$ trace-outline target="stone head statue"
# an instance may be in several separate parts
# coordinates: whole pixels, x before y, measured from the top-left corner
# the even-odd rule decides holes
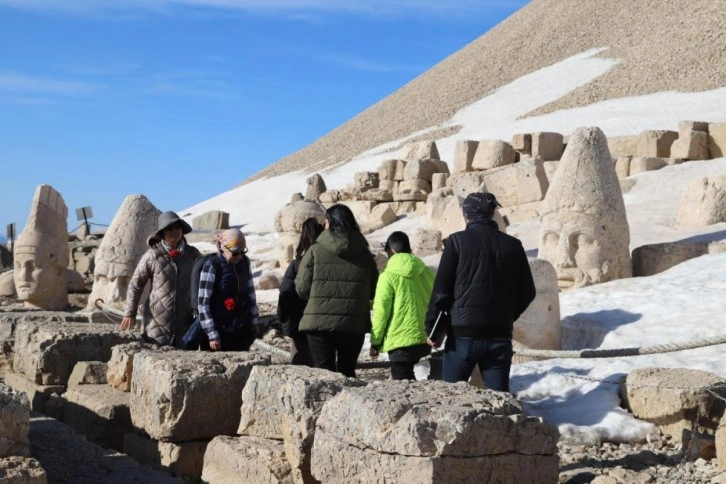
[[[68,281],[66,272],[69,261],[69,253],[67,227],[67,208],[60,193],[48,185],[40,185],[36,190],[28,219],[22,232],[15,243],[14,256],[14,280],[18,299],[25,302],[25,306],[51,310],[62,310],[68,305]]]
[[[559,289],[576,288],[631,276],[631,265],[629,249],[629,229],[622,194],[605,136],[599,128],[579,128],[571,136],[540,210],[541,219],[539,257],[548,261],[556,268]]]
[[[93,288],[88,300],[88,310],[95,310],[95,303],[98,298],[108,305],[122,310],[126,298],[128,285],[137,264],[146,250],[148,250],[147,237],[157,232],[157,221],[161,212],[143,195],[129,195],[124,200],[107,230],[95,256],[95,263]]]

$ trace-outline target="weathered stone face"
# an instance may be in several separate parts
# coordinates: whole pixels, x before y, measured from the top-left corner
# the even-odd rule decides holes
[[[15,245],[14,254],[14,278],[18,299],[25,301],[25,306],[51,310],[64,309],[67,305],[67,280],[66,269],[68,265],[69,253],[67,242],[67,208],[60,193],[48,185],[40,185],[36,190],[27,222]]]
[[[541,214],[539,258],[549,261],[557,272],[559,289],[570,289],[630,276],[629,231],[622,194],[604,134],[597,128],[579,128],[572,135],[542,205]]]

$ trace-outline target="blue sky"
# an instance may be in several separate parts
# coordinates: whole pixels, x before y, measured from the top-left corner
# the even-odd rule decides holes
[[[527,1],[447,0],[394,1],[373,0],[0,0],[0,231],[4,236],[6,223],[15,222],[22,230],[36,186],[46,182],[60,191],[69,207],[69,230],[76,228],[75,208],[91,204],[95,215],[91,222],[108,224],[126,195],[144,193],[160,210],[180,210],[223,192],[272,163],[316,140],[466,45],[524,5]]]

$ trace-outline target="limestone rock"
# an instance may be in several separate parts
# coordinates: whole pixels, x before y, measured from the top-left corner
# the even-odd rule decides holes
[[[621,190],[604,134],[599,128],[578,128],[571,137],[541,206],[540,243],[538,257],[549,261],[557,270],[560,289],[580,287],[630,276],[632,272],[629,249],[629,229]]]
[[[666,158],[670,157],[672,144],[678,137],[678,133],[674,131],[658,130],[650,130],[640,133],[637,139],[637,157],[650,158]]]
[[[81,293],[86,292],[86,287],[83,275],[79,272],[75,270],[71,269],[67,269],[66,272],[67,284],[68,292],[73,293]]]
[[[522,154],[531,155],[532,139],[532,135],[528,133],[519,133],[512,136],[511,144],[514,150]]]
[[[39,462],[35,459],[30,457],[13,456],[11,457],[0,458],[0,477],[2,481],[8,484],[47,484],[48,481],[46,473]]]
[[[11,297],[15,297],[16,295],[14,276],[14,271],[7,271],[7,272],[0,274],[0,296]]]
[[[638,136],[624,136],[614,137],[608,136],[607,139],[609,150],[613,157],[617,158],[620,157],[631,157],[638,156]]]
[[[143,195],[128,195],[115,215],[102,240],[95,257],[94,283],[86,310],[96,311],[95,301],[101,299],[106,305],[123,311],[127,293],[128,284],[139,261],[148,248],[147,238],[157,230],[157,222],[161,212]]]
[[[411,246],[413,253],[420,257],[423,257],[442,251],[442,235],[440,231],[436,230],[422,228],[418,228],[413,231],[410,238]]]
[[[628,156],[626,157],[620,157],[616,158],[615,163],[615,168],[616,174],[618,179],[622,179],[627,178],[630,174],[630,166],[632,158]]]
[[[488,192],[493,193],[504,207],[509,207],[542,200],[545,196],[550,185],[541,158],[522,160],[515,164],[491,169],[482,174],[482,183]]]
[[[324,223],[325,219],[325,209],[319,203],[307,201],[292,203],[287,204],[276,213],[275,220],[275,229],[279,232],[295,232],[299,234],[302,229],[302,224],[309,218],[316,218],[320,223]]]
[[[435,141],[422,141],[420,142],[410,142],[404,149],[404,159],[407,161],[416,161],[425,159],[438,160],[440,159],[438,149]]]
[[[15,391],[4,384],[0,383],[0,458],[12,456],[30,456],[30,446],[28,436],[29,429],[30,403],[26,394]]]
[[[79,386],[69,387],[63,396],[63,421],[81,435],[103,447],[112,448],[119,451],[123,450],[124,434],[133,431],[129,411],[129,394],[116,390],[105,384],[89,384]]]
[[[709,154],[711,159],[720,158],[726,156],[726,123],[711,123],[708,128],[709,136]]]
[[[290,465],[286,460],[282,442],[250,436],[237,437],[217,436],[210,442],[205,453],[202,476],[202,481],[211,484],[264,483],[292,484],[295,480]]]
[[[513,331],[513,339],[532,349],[553,350],[562,350],[561,339],[561,333],[559,295],[557,274],[553,266],[548,262],[542,259],[529,259],[529,264],[535,284],[536,296],[534,300],[514,324]]]
[[[720,468],[726,469],[726,414],[721,420],[715,434],[715,445],[716,451],[717,463]]]
[[[720,175],[703,178],[688,185],[684,190],[678,210],[676,221],[676,226],[683,228],[696,228],[726,221],[726,175]]]
[[[484,463],[491,481],[503,480],[506,472],[516,472],[506,478],[519,483],[518,477],[532,476],[526,468],[537,468],[541,482],[552,482],[557,479],[559,461],[556,446],[559,435],[555,428],[537,418],[525,416],[519,403],[508,393],[477,389],[466,383],[451,384],[439,381],[404,382],[400,381],[376,381],[362,388],[347,388],[326,402],[318,419],[315,441],[312,454],[312,475],[322,482],[339,482],[345,480],[381,480],[384,474],[392,481],[408,482],[415,468],[425,473],[416,482],[435,482],[438,468],[458,469],[456,482],[481,482],[481,467],[471,462]],[[499,462],[503,454],[513,461],[508,464]]]
[[[265,290],[278,289],[281,283],[280,279],[277,275],[268,273],[262,275],[255,280],[255,288],[258,290]]]
[[[474,170],[485,170],[511,164],[515,161],[516,153],[510,144],[500,140],[481,140],[478,145],[474,158],[471,165]]]
[[[29,402],[31,411],[40,412],[46,412],[45,406],[54,394],[59,395],[65,390],[65,386],[57,385],[46,385],[48,386],[39,385],[29,379],[24,375],[16,373],[11,371],[4,374],[4,380],[6,385],[16,391],[21,392],[26,394]]]
[[[453,171],[454,173],[461,172],[467,172],[472,171],[472,164],[478,145],[478,141],[470,140],[457,140],[455,146],[454,150]]]
[[[17,297],[28,307],[50,310],[62,310],[68,306],[68,281],[66,272],[69,262],[69,255],[67,229],[67,207],[60,193],[49,185],[39,185],[36,190],[31,207],[30,213],[23,230],[14,244],[14,275]]]
[[[305,197],[305,199],[312,201],[320,201],[320,195],[325,192],[326,192],[327,188],[322,176],[316,173],[306,179],[307,187]]]
[[[254,366],[271,364],[270,356],[256,351],[242,352],[199,352],[169,351],[163,352],[141,351],[134,356],[131,390],[131,416],[134,426],[144,430],[152,439],[176,442],[211,438],[217,435],[235,433],[239,423],[242,391]]]
[[[429,228],[440,231],[444,239],[453,233],[459,231],[464,230],[466,226],[461,207],[461,202],[459,198],[455,196],[448,196],[441,198],[437,198],[426,203],[427,217],[427,224]],[[498,209],[496,211],[493,219],[497,222],[500,231],[506,232],[506,225]]]
[[[130,390],[133,366],[133,360],[135,355],[143,350],[150,350],[157,347],[155,345],[139,342],[115,345],[112,349],[110,358],[107,364],[107,371],[106,378],[108,385],[118,390],[125,392],[129,392]]]
[[[532,157],[539,157],[544,161],[548,161],[559,160],[563,153],[564,145],[562,135],[558,133],[546,132],[531,133],[531,153]]]
[[[704,131],[699,131],[689,130],[684,132],[680,132],[677,140],[672,144],[670,157],[688,160],[704,160],[709,158],[709,134]]]
[[[108,367],[106,362],[96,361],[81,361],[76,363],[68,379],[68,385],[69,387],[87,384],[107,384],[107,377]]]
[[[170,473],[174,476],[182,478],[187,482],[198,482],[202,474],[204,455],[209,442],[205,440],[200,440],[176,443],[157,441],[144,436],[133,433],[126,433],[124,437],[124,452],[141,464],[150,466],[154,468],[160,468]]]
[[[419,159],[419,160],[407,162],[404,169],[403,178],[405,180],[423,179],[430,183],[434,173],[448,173],[449,171],[446,163],[438,160],[428,159]]]
[[[704,390],[718,384],[723,386],[726,381],[714,374],[700,370],[681,368],[639,368],[632,371],[626,378],[622,392],[627,407],[635,417],[654,423],[664,433],[671,435],[675,441],[680,442],[684,430],[692,430],[713,436],[726,408],[725,401]],[[722,399],[725,393],[721,390]]]
[[[354,176],[353,184],[354,188],[364,191],[377,188],[379,187],[379,174],[376,172],[356,172]]]
[[[78,361],[108,361],[111,355],[111,348],[116,345],[140,340],[140,335],[133,333],[120,333],[115,325],[87,323],[61,323],[50,325],[43,322],[25,322],[18,325],[15,332],[15,349],[13,363],[14,372],[23,374],[36,383],[43,385],[66,385],[72,370]]]
[[[447,181],[449,174],[443,173],[436,173],[432,175],[431,187],[431,191],[435,191],[442,188],[446,187]]]
[[[197,216],[192,219],[192,227],[196,230],[220,230],[229,228],[229,213],[227,212],[216,210],[205,212]]]
[[[691,259],[704,255],[714,253],[726,252],[726,243],[722,242],[697,242],[680,241],[675,242],[647,245],[635,248],[632,253],[633,269],[633,277],[651,276],[667,270],[676,265]]]
[[[379,184],[384,181],[394,181],[395,179],[396,172],[398,160],[394,159],[382,161],[378,168]]]

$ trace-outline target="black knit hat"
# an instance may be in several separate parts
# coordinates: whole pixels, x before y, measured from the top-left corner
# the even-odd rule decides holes
[[[462,205],[462,210],[464,215],[467,220],[484,219],[490,219],[493,217],[495,209],[501,206],[493,194],[486,192],[479,192],[475,193],[472,193],[467,196]]]

